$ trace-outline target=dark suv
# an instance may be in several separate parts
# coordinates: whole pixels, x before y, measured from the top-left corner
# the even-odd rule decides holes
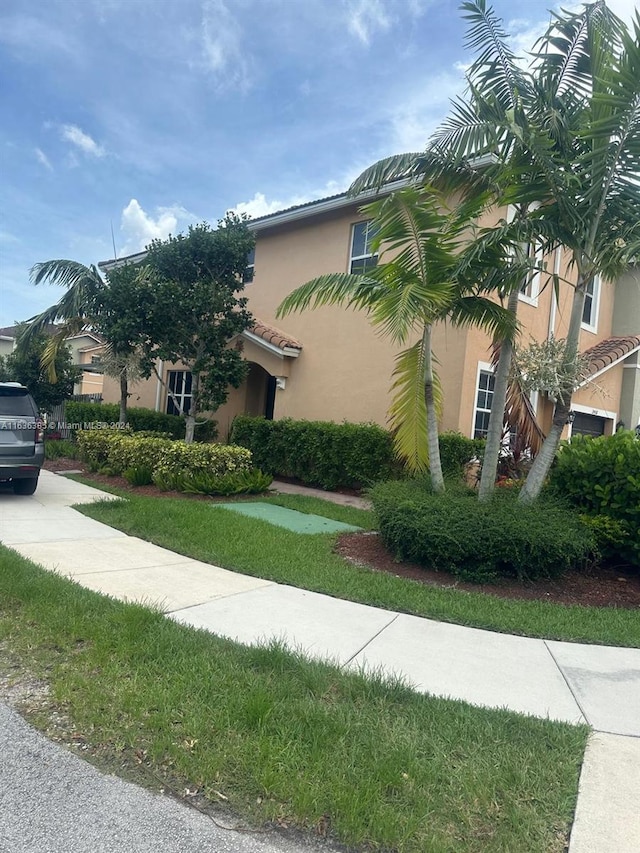
[[[44,428],[36,404],[25,386],[14,382],[0,383],[0,481],[11,481],[15,494],[30,495],[35,492],[39,475],[44,459]]]

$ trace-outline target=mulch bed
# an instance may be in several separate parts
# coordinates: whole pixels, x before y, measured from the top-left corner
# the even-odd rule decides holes
[[[376,533],[347,533],[340,537],[336,546],[336,553],[355,564],[434,586],[478,592],[503,598],[525,600],[540,600],[566,604],[602,607],[618,607],[628,609],[640,608],[640,573],[629,568],[603,567],[577,572],[571,572],[558,579],[548,579],[525,583],[505,579],[496,584],[486,585],[475,584],[461,581],[451,574],[427,569],[416,564],[397,562]]]
[[[434,586],[479,592],[509,599],[549,601],[564,604],[632,609],[640,608],[640,572],[627,567],[603,566],[582,571],[571,572],[558,579],[546,579],[525,583],[505,579],[495,584],[481,585],[461,581],[451,574],[427,569],[416,564],[397,562],[376,533],[347,533],[339,537],[335,549],[338,554],[355,564]],[[89,472],[85,464],[76,460],[62,458],[47,461],[44,466],[46,470],[61,474],[71,470],[82,471],[83,476],[99,485],[110,486],[142,496],[207,501],[226,501],[230,498],[160,491],[155,485],[132,487],[123,477],[107,476]],[[256,500],[256,495],[248,495],[245,499]]]

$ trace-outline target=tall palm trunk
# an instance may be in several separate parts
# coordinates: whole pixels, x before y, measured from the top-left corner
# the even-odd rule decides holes
[[[513,339],[504,339],[500,344],[500,353],[495,375],[494,389],[489,421],[479,489],[479,501],[485,501],[490,498],[494,490],[502,438],[509,376],[513,354]],[[514,287],[509,296],[507,310],[516,318],[519,298],[519,287]]]
[[[422,342],[424,355],[424,391],[427,419],[427,432],[429,459],[429,464],[432,486],[435,493],[443,492],[445,488],[440,456],[437,415],[435,404],[433,358],[431,343],[432,339],[432,325],[425,325],[423,332],[423,338]]]
[[[552,427],[533,463],[519,497],[519,501],[523,503],[532,503],[539,495],[557,452],[562,433],[568,420],[571,406],[572,392],[568,391],[557,401],[555,406]],[[563,367],[568,367],[574,360],[579,348],[579,339],[585,299],[586,288],[592,279],[585,279],[580,275],[575,291],[566,345]]]

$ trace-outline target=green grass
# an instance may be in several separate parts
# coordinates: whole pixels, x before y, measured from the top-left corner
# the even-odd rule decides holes
[[[344,673],[329,665],[309,662],[278,647],[247,648],[178,624],[149,609],[99,596],[0,547],[0,649],[49,683],[55,705],[67,715],[69,736],[90,746],[83,755],[111,756],[117,766],[140,763],[178,788],[196,788],[212,802],[224,797],[234,812],[255,825],[267,820],[310,830],[325,823],[334,839],[361,849],[407,853],[561,853],[572,820],[587,729],[415,694],[398,682]],[[198,504],[183,502],[185,517],[171,501],[163,501],[173,526],[196,511],[196,521],[238,537],[247,528],[227,526],[232,514],[221,510],[199,515]],[[134,500],[128,512],[134,517],[155,516],[149,502]],[[259,543],[252,543],[251,554],[257,554]],[[122,506],[111,509],[116,518]]]
[[[77,507],[80,511],[116,528],[187,556],[245,573],[346,599],[393,610],[460,624],[527,636],[622,646],[640,647],[640,621],[636,612],[622,609],[567,606],[539,601],[522,601],[503,599],[487,594],[435,587],[354,566],[332,552],[335,535],[301,535],[215,507],[212,503],[165,498],[161,499],[131,495],[127,501],[103,502]],[[315,513],[369,529],[375,526],[374,514],[363,510],[340,506],[315,498],[283,495],[266,499],[303,512]]]

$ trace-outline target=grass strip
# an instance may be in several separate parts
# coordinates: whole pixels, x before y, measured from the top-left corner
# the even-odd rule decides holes
[[[0,545],[0,647],[47,681],[58,708],[68,715],[74,738],[92,746],[86,753],[114,754],[121,766],[130,755],[178,787],[185,785],[215,803],[223,797],[234,811],[255,825],[267,821],[311,831],[328,831],[329,837],[362,850],[392,850],[398,853],[503,853],[553,853],[563,851],[575,807],[579,772],[587,736],[587,729],[415,694],[399,682],[344,673],[334,666],[308,661],[279,647],[246,648],[173,622],[153,610],[103,597],[41,568]],[[210,523],[232,514],[210,510]]]
[[[356,567],[332,552],[335,536],[325,535],[303,536],[215,507],[215,503],[174,499],[131,496],[125,501],[100,502],[77,507],[81,512],[118,529],[190,557],[248,574],[345,599],[392,610],[460,624],[526,636],[618,646],[640,647],[640,623],[637,612],[623,609],[568,606],[541,601],[523,601],[503,599],[488,594],[428,586],[415,581]],[[282,495],[264,499],[303,512],[314,513],[368,529],[375,527],[374,513],[305,496]]]

